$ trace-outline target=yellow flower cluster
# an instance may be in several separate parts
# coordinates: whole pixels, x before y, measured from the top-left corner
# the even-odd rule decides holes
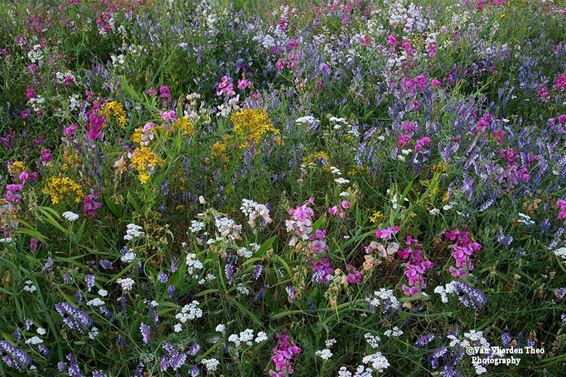
[[[17,176],[23,172],[24,172],[26,168],[24,163],[21,161],[13,161],[8,168],[8,170],[9,174],[13,176]]]
[[[174,124],[174,127],[181,130],[185,133],[185,135],[190,137],[194,135],[194,130],[188,116],[184,116],[182,117],[177,119]]]
[[[383,217],[383,213],[380,211],[376,211],[371,215],[370,220],[371,223],[376,223]]]
[[[234,132],[239,138],[256,143],[260,141],[262,136],[267,133],[272,133],[279,134],[279,130],[274,127],[270,119],[269,119],[267,111],[263,109],[243,109],[232,115],[230,119],[234,125]],[[247,147],[246,142],[240,146],[243,147]]]
[[[126,115],[121,104],[115,101],[112,101],[105,104],[102,108],[102,113],[107,119],[112,117],[116,118],[120,127],[124,127],[126,123]]]
[[[216,158],[222,158],[227,159],[226,155],[225,154],[228,144],[233,141],[233,136],[228,134],[224,136],[221,142],[218,142],[214,143],[211,147],[211,157]]]
[[[142,129],[141,127],[135,129],[131,137],[132,142],[138,144],[141,142],[142,138]]]
[[[78,203],[82,200],[85,195],[80,185],[68,177],[56,176],[57,177],[52,177],[47,181],[47,185],[42,190],[43,193],[50,196],[52,204],[56,204],[63,200],[68,196],[72,196],[74,201]]]
[[[144,185],[149,179],[149,175],[155,167],[163,165],[164,161],[158,156],[150,149],[144,146],[142,146],[135,149],[130,158],[131,162],[131,166],[138,172],[140,182]]]

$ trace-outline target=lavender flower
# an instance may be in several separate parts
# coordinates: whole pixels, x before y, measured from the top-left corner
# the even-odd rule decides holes
[[[26,352],[13,346],[5,340],[1,340],[0,343],[0,353],[2,356],[2,360],[6,366],[15,370],[22,372],[28,367],[32,365],[32,361]]]
[[[55,305],[56,310],[63,318],[64,323],[69,329],[78,331],[82,334],[91,327],[93,323],[87,313],[75,308],[67,302],[62,302]]]
[[[148,346],[150,345],[150,327],[144,323],[141,323],[140,328],[140,334],[141,332],[143,342]]]

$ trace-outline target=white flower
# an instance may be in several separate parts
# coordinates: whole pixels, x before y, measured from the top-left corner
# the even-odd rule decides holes
[[[40,335],[45,335],[47,333],[46,329],[45,329],[41,327],[40,327],[38,328],[37,328],[36,332]]]
[[[329,360],[333,355],[331,351],[331,350],[326,348],[326,349],[321,350],[317,350],[315,353],[315,355],[326,361],[327,360]]]
[[[26,280],[25,283],[24,290],[30,293],[31,293],[37,290],[36,286],[35,286],[31,280]]]
[[[224,334],[226,330],[226,326],[223,324],[218,324],[215,329],[215,331],[220,333]]]
[[[174,332],[176,332],[177,333],[182,331],[182,325],[178,323],[174,325]]]
[[[99,333],[99,329],[93,326],[90,330],[88,335],[89,339],[93,340]]]
[[[205,228],[205,223],[200,221],[193,220],[192,219],[190,228],[189,228],[192,233],[197,233]]]
[[[254,331],[251,329],[247,329],[237,334],[232,334],[228,337],[228,341],[234,343],[236,347],[240,347],[241,344],[244,343],[249,346],[253,345],[252,341],[254,340]]]
[[[332,338],[333,339],[327,339],[325,342],[325,346],[328,348],[330,348],[337,342],[336,339]]]
[[[382,373],[384,369],[387,369],[390,365],[388,361],[380,352],[375,352],[377,353],[366,356],[362,359],[362,362],[367,365],[369,365],[375,370],[381,373]]]
[[[130,263],[135,259],[136,255],[136,254],[130,251],[126,253],[119,259],[123,262],[126,263]]]
[[[87,301],[87,306],[91,306],[96,307],[102,306],[106,303],[104,301],[99,298],[97,298]]]
[[[256,343],[260,343],[267,340],[268,338],[266,333],[262,331],[258,332],[256,337],[255,340]]]
[[[182,308],[180,313],[178,313],[175,317],[179,322],[183,324],[190,320],[195,320],[193,319],[201,318],[203,314],[202,310],[198,306],[200,303],[194,299],[190,304],[186,305]]]
[[[40,338],[36,336],[33,336],[33,337],[26,340],[25,343],[29,345],[36,345],[44,343],[42,342],[44,341]]]
[[[134,284],[134,280],[130,279],[132,278],[128,278],[122,279],[124,278],[120,278],[115,281],[121,286],[121,287],[124,292],[129,292],[132,288]]]
[[[365,336],[364,337],[369,346],[374,349],[379,347],[379,343],[381,340],[379,336],[372,335],[371,333],[367,333],[363,335]]]
[[[132,240],[133,238],[137,238],[144,234],[141,230],[143,229],[141,226],[131,223],[127,225],[126,235],[124,237],[125,240]]]
[[[338,179],[337,177],[334,181],[339,184],[346,184],[351,182],[347,179],[340,177]]]
[[[75,213],[70,211],[65,211],[67,212],[63,212],[62,215],[65,219],[71,222],[72,222],[76,221],[79,217],[79,215]]]
[[[384,333],[385,336],[390,337],[398,337],[402,335],[403,333],[402,329],[401,331],[396,325],[393,329],[387,330]]]
[[[220,364],[218,360],[213,358],[209,359],[202,359],[201,362],[204,365],[207,372],[215,372],[219,364]]]
[[[99,289],[98,291],[98,295],[102,297],[106,297],[108,294],[108,292],[107,291],[103,289]]]

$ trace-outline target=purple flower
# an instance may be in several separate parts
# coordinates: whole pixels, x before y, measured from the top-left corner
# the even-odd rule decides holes
[[[32,365],[32,361],[26,352],[13,346],[5,340],[1,340],[0,343],[0,353],[2,356],[2,362],[10,368],[15,369],[22,372],[28,367]]]
[[[63,317],[63,321],[69,329],[78,331],[82,334],[88,329],[92,326],[92,322],[90,318],[87,313],[75,308],[67,302],[62,302],[55,305],[56,311]]]
[[[87,292],[90,292],[92,289],[95,283],[95,276],[91,274],[85,276],[85,281],[87,285]]]
[[[150,327],[144,323],[141,323],[140,328],[140,334],[141,332],[143,342],[148,346],[150,345]]]

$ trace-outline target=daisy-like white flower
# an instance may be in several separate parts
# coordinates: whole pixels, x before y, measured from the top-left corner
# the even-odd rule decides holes
[[[79,215],[73,212],[69,211],[66,211],[62,213],[62,216],[67,220],[71,222],[72,222],[76,221],[79,217]]]

